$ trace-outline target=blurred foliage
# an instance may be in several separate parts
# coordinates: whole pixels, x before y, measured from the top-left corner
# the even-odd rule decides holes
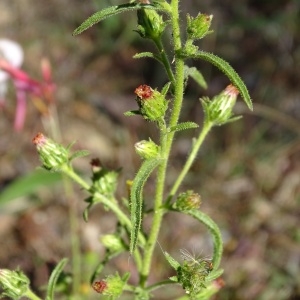
[[[204,50],[213,52],[228,60],[245,81],[254,101],[254,113],[245,115],[243,119],[223,128],[217,128],[207,141],[185,186],[200,193],[203,200],[203,209],[222,225],[226,251],[223,261],[225,286],[217,299],[295,300],[300,298],[299,268],[300,252],[299,208],[300,200],[300,144],[299,140],[300,96],[299,90],[300,74],[300,2],[295,0],[261,1],[256,0],[224,1],[201,1],[187,0],[182,3],[182,12],[200,11],[214,15],[212,26],[215,32],[208,37],[206,45],[199,44]],[[160,86],[165,80],[156,63],[151,60],[137,61],[130,58],[141,49],[147,51],[148,44],[142,44],[135,32],[135,19],[131,13],[115,18],[111,18],[76,38],[71,35],[80,22],[98,9],[118,1],[105,1],[55,0],[47,3],[30,0],[20,1],[2,0],[0,4],[0,35],[16,40],[23,45],[25,52],[25,69],[34,74],[38,74],[40,59],[44,56],[50,57],[53,67],[55,80],[58,86],[57,101],[63,134],[70,141],[76,139],[88,149],[97,142],[95,153],[102,155],[107,162],[121,165],[129,170],[139,161],[134,159],[134,150],[126,147],[126,139],[135,140],[142,130],[142,124],[130,123],[130,134],[124,134],[123,112],[133,108],[133,89],[141,83]],[[29,142],[42,123],[30,108],[25,132],[18,134],[12,132],[12,110],[1,115],[0,172],[1,182],[19,177],[32,171],[36,165]],[[224,76],[204,62],[198,65],[208,83],[208,91],[200,90],[191,82],[187,88],[187,105],[181,119],[198,122],[202,115],[198,98],[203,95],[212,96],[229,84]],[[171,234],[174,241],[168,245],[161,244],[171,254],[178,257],[179,250],[182,246],[179,241],[182,236],[190,236],[190,241],[183,248],[208,252],[209,244],[204,235],[202,240],[195,240],[197,229],[184,219],[178,233],[178,221],[167,220],[169,232],[163,232],[160,241]],[[33,284],[41,271],[36,264],[29,262],[28,255],[37,256],[36,250],[29,250],[0,252],[0,261],[2,265],[25,264],[33,276]],[[168,180],[172,183],[177,169],[185,158],[189,147],[184,136],[179,133],[171,167],[173,171]],[[157,261],[155,277],[167,271]],[[242,105],[236,107],[239,114],[245,114],[245,109]],[[130,94],[129,98],[116,98],[116,94]],[[111,146],[102,136],[114,139]],[[88,168],[79,166],[86,173]],[[118,110],[128,103],[123,111]],[[122,150],[127,157],[122,159]],[[167,294],[160,299],[169,299]],[[8,100],[8,107],[14,106]]]

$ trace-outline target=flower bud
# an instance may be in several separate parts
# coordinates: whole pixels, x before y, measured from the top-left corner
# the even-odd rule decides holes
[[[19,271],[20,270],[13,271],[6,269],[0,269],[0,286],[2,291],[0,296],[2,299],[2,296],[6,296],[13,299],[18,299],[25,296],[27,291],[29,291],[29,283],[30,283],[29,279],[25,276],[23,272]]]
[[[214,123],[214,125],[221,125],[237,119],[240,117],[232,118],[232,110],[236,102],[237,97],[239,93],[238,89],[232,85],[228,85],[220,94],[214,97],[211,101],[207,98],[202,99],[202,102],[206,119],[209,121]]]
[[[167,102],[164,95],[157,91],[158,90],[153,90],[150,86],[144,85],[140,85],[137,89],[136,87],[135,94],[137,95],[137,99],[136,99],[140,109],[139,111],[142,116],[147,120],[154,121],[158,121],[162,118],[163,118],[166,112],[168,103]]]
[[[91,162],[93,174],[92,178],[93,184],[93,189],[101,194],[109,197],[114,195],[115,192],[117,187],[118,172],[116,171],[111,171],[105,168],[101,167],[99,159],[95,159]]]
[[[92,285],[95,291],[104,295],[112,297],[113,299],[117,299],[122,293],[127,281],[129,277],[130,276],[126,273],[122,278],[117,274],[113,276],[114,275],[110,275],[106,277],[106,279],[99,281],[94,282],[93,285]]]
[[[123,242],[120,238],[119,236],[112,234],[109,234],[102,236],[101,239],[102,244],[112,253],[116,253],[121,251],[126,249],[124,248],[126,248]]]
[[[146,159],[155,158],[158,156],[159,152],[159,146],[155,144],[152,140],[149,139],[149,141],[143,140],[135,144],[135,149],[137,153],[142,159]]]
[[[194,40],[203,38],[203,37],[212,32],[213,31],[209,31],[209,30],[213,16],[212,15],[200,14],[195,18],[191,17],[188,13],[187,16],[187,29],[188,39],[190,39]]]
[[[209,274],[212,270],[212,264],[210,260],[200,259],[195,260],[191,260],[193,261],[185,260],[182,265],[178,268],[177,273],[178,282],[182,285],[183,289],[185,289],[186,293],[193,297],[197,295],[206,288],[206,283],[207,285],[206,279]]]
[[[164,22],[162,16],[158,14],[155,10],[149,9],[140,9],[137,11],[138,21],[138,28],[137,32],[139,33],[141,37],[155,40],[160,38],[166,26],[166,22]]]
[[[61,145],[44,136],[42,133],[38,133],[33,139],[33,142],[36,146],[38,152],[40,156],[40,159],[42,163],[44,168],[48,170],[53,170],[55,171],[61,169],[61,167],[69,162],[69,151]]]
[[[175,208],[181,211],[185,211],[199,208],[201,203],[201,198],[199,194],[195,193],[191,190],[188,191],[183,193],[182,193],[179,195],[174,205]]]

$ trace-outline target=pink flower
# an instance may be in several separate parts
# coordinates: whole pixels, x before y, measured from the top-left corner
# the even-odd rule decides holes
[[[38,81],[32,78],[25,72],[9,60],[5,54],[5,51],[9,51],[9,49],[3,47],[2,52],[3,53],[2,58],[0,55],[0,70],[4,71],[13,81],[16,91],[16,101],[17,99],[16,108],[14,126],[15,130],[19,131],[23,128],[25,120],[26,113],[27,97],[28,95],[35,98],[39,98],[48,101],[49,103],[53,102],[53,93],[55,89],[55,85],[52,81],[50,63],[46,60],[42,60],[41,65],[43,81]],[[43,109],[43,112],[48,112],[47,109]],[[4,104],[2,100],[2,107]]]

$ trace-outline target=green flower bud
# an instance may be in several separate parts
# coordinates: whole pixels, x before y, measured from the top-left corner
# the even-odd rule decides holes
[[[112,234],[109,234],[102,236],[101,239],[102,244],[112,253],[116,253],[126,249],[126,248],[123,242],[120,238],[119,236]]]
[[[127,281],[129,277],[130,276],[126,273],[122,279],[117,273],[115,276],[111,275],[107,276],[106,279],[99,281],[94,282],[93,285],[92,285],[95,291],[104,295],[112,297],[113,299],[117,299],[122,293]]]
[[[183,193],[181,193],[174,204],[174,206],[175,208],[181,211],[185,211],[199,208],[201,203],[201,198],[199,194],[195,193],[191,190],[188,191]]]
[[[156,90],[153,90],[150,86],[144,85],[140,85],[139,87],[135,89],[135,94],[137,95],[137,99],[136,99],[140,109],[139,110],[140,114],[147,120],[153,121],[157,121],[161,120],[164,116],[166,112],[168,104],[167,99],[166,101],[165,96]]]
[[[93,183],[93,189],[101,194],[109,197],[114,195],[115,192],[117,187],[118,172],[114,171],[111,171],[105,168],[102,168],[99,159],[93,159],[91,162],[92,169],[93,173],[92,179]]]
[[[187,16],[187,29],[188,39],[190,39],[194,40],[203,38],[203,37],[212,32],[213,31],[209,31],[209,30],[213,16],[212,15],[200,14],[195,18],[191,17],[188,13]]]
[[[42,133],[38,133],[33,139],[33,142],[36,146],[38,152],[40,156],[40,159],[42,163],[44,168],[48,170],[53,170],[55,171],[61,169],[61,167],[69,162],[69,151],[61,145],[44,136]]]
[[[0,297],[5,296],[9,297],[13,299],[18,299],[26,295],[26,294],[29,290],[29,284],[30,282],[23,272],[19,271],[20,270],[13,271],[6,269],[0,269],[0,286],[2,290]]]
[[[232,110],[236,102],[237,97],[239,93],[238,89],[232,85],[228,85],[220,94],[214,97],[211,101],[207,98],[201,99],[205,114],[206,120],[214,123],[214,125],[221,125],[235,120],[239,118],[239,117],[232,118],[233,116]]]
[[[137,11],[138,21],[138,28],[137,32],[139,33],[141,37],[155,40],[160,38],[166,26],[166,22],[164,22],[162,16],[158,14],[155,10],[149,9],[140,9]]]
[[[143,159],[148,159],[157,157],[159,153],[159,146],[155,144],[152,140],[149,139],[149,141],[143,140],[135,144],[135,149],[138,155]]]

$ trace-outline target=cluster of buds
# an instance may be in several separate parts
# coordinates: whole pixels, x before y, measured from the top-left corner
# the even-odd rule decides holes
[[[187,191],[182,193],[178,196],[176,201],[173,206],[176,209],[180,211],[185,211],[190,210],[197,209],[200,207],[201,203],[201,198],[199,194],[191,190],[189,190]]]
[[[205,98],[201,99],[202,104],[204,111],[206,121],[214,124],[215,125],[222,125],[236,120],[241,117],[233,117],[232,111],[239,93],[238,89],[234,86],[230,84],[220,94],[216,96],[211,100],[209,98]]]
[[[129,273],[127,273],[121,278],[119,274],[113,275],[115,276],[111,275],[108,276],[104,279],[99,281],[95,281],[92,286],[94,290],[98,293],[111,297],[116,300],[122,293],[129,277]]]
[[[162,94],[156,90],[153,90],[150,86],[146,85],[141,85],[135,89],[135,93],[137,96],[136,100],[139,106],[139,112],[144,118],[145,119],[151,121],[157,121],[161,120],[164,116],[166,112],[168,105],[168,103],[166,99],[164,94]]]
[[[157,158],[159,154],[159,151],[160,147],[154,143],[150,138],[149,141],[143,140],[136,143],[135,146],[136,153],[143,159],[146,159]]]

